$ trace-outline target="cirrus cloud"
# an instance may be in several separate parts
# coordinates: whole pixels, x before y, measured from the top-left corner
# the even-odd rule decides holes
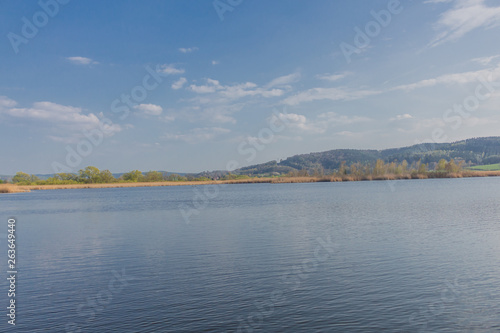
[[[481,28],[487,29],[500,25],[500,6],[497,7],[487,6],[484,0],[456,0],[453,7],[442,14],[435,25],[435,29],[439,32],[429,44],[428,47],[434,47],[449,41],[456,41],[468,33],[476,29]],[[432,3],[441,2],[450,2],[448,1],[434,1]]]

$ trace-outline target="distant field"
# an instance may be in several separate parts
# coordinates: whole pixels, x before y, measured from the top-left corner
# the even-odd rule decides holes
[[[496,164],[482,165],[471,167],[470,169],[474,170],[487,171],[495,171],[500,170],[500,163]]]

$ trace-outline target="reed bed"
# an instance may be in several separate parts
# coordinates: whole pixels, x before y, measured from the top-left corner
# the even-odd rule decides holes
[[[484,177],[500,176],[500,171],[478,171],[466,170],[455,173],[443,173],[429,172],[425,174],[405,174],[365,175],[332,175],[317,177],[287,177],[265,178],[255,178],[228,180],[194,181],[182,181],[176,182],[172,181],[164,182],[111,183],[105,184],[81,184],[59,185],[24,185],[20,186],[13,184],[0,184],[0,193],[10,193],[29,192],[33,190],[79,189],[96,188],[114,188],[137,187],[181,186],[189,186],[227,184],[241,184],[264,183],[280,184],[281,183],[297,183],[330,182],[361,181],[384,180],[415,179],[440,178]]]
[[[271,183],[271,178],[254,178],[252,179],[225,180],[221,181],[216,180],[210,181],[182,181],[176,182],[172,181],[164,182],[141,182],[119,183],[97,184],[69,184],[63,185],[26,185],[22,186],[10,185],[27,190],[44,190],[67,189],[76,189],[99,188],[114,188],[137,187],[149,187],[172,186],[187,186],[225,184],[259,183]]]
[[[487,177],[500,176],[500,171],[478,171],[466,170],[468,171],[463,171],[462,174],[463,177]]]
[[[29,190],[22,187],[11,184],[1,184],[0,187],[0,193],[16,193],[25,192],[29,192]]]

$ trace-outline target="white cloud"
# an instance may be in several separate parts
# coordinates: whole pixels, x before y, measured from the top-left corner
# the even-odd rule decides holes
[[[261,96],[266,98],[275,97],[281,96],[284,92],[283,90],[279,89],[270,89],[270,90],[262,88],[257,88],[256,84],[249,82],[246,83],[233,85],[234,86],[224,86],[224,89],[219,93],[223,96],[230,99],[237,99],[249,96]]]
[[[179,75],[185,73],[185,70],[180,68],[175,68],[177,67],[173,64],[164,64],[157,67],[159,68],[159,72],[164,74],[171,75]]]
[[[352,91],[341,88],[313,88],[308,90],[304,91],[292,96],[288,97],[282,101],[283,104],[292,105],[297,105],[305,102],[309,102],[317,100],[330,100],[334,101],[341,100],[355,100],[381,93],[379,91],[363,90]]]
[[[276,78],[271,81],[265,86],[266,88],[287,86],[291,83],[297,82],[300,78],[301,77],[300,73],[294,73],[287,75]]]
[[[198,50],[198,47],[191,47],[189,48],[179,48],[179,51],[182,53],[190,53]]]
[[[342,136],[347,136],[349,137],[354,136],[355,132],[354,134],[352,131],[341,131],[334,134],[336,134]]]
[[[155,116],[159,116],[163,112],[163,108],[161,106],[152,104],[140,104],[134,106],[134,109],[138,110],[142,113],[148,115]]]
[[[486,66],[490,65],[491,62],[495,59],[499,57],[500,57],[500,55],[497,55],[493,56],[485,57],[475,58],[470,61]]]
[[[395,115],[397,116],[389,119],[391,121],[398,121],[408,119],[412,119],[413,117],[412,115],[408,114],[404,114],[400,115]]]
[[[84,57],[76,56],[74,57],[67,57],[66,59],[72,63],[78,65],[84,65],[97,64],[99,63],[95,61],[90,58]]]
[[[249,82],[232,85],[221,85],[219,81],[211,79],[206,79],[206,85],[190,85],[190,90],[199,94],[209,94],[217,92],[220,96],[225,98],[231,100],[239,99],[248,96],[252,96],[273,97],[280,96],[285,92],[280,89],[271,89],[259,88],[255,83]]]
[[[165,115],[159,118],[162,122],[163,121],[167,123],[172,122],[177,118],[173,115]]]
[[[459,73],[447,74],[439,76],[434,78],[422,80],[411,84],[402,85],[394,87],[393,90],[403,90],[408,91],[420,88],[434,86],[440,84],[465,84],[473,82],[478,82],[479,78],[487,79],[490,81],[496,81],[500,79],[500,64],[493,68]]]
[[[297,131],[302,132],[307,132],[315,134],[325,133],[326,127],[324,124],[317,124],[308,120],[306,116],[292,113],[279,113],[276,115],[274,115],[270,118],[278,118],[282,123],[286,124],[287,128]]]
[[[0,96],[0,111],[4,108],[9,108],[14,107],[17,103],[17,102],[5,96]]]
[[[327,112],[319,115],[313,120],[307,119],[307,117],[303,115],[291,113],[278,113],[271,116],[270,120],[278,119],[290,129],[301,132],[306,132],[314,134],[321,134],[327,131],[329,128],[339,126],[344,126],[356,123],[372,121],[372,119],[365,117],[355,116],[351,117],[343,115],[340,115],[334,112]]]
[[[190,85],[190,89],[194,92],[200,94],[204,94],[213,93],[217,91],[222,89],[224,88],[220,85],[219,81],[211,79],[206,79],[207,84],[198,86],[196,85]]]
[[[12,118],[27,121],[36,121],[36,128],[40,130],[50,132],[48,137],[55,141],[72,142],[83,137],[83,131],[90,131],[94,129],[103,128],[106,135],[111,136],[121,131],[122,127],[109,121],[101,122],[102,114],[97,115],[93,113],[84,114],[82,108],[62,105],[50,102],[35,102],[31,108],[16,108],[14,107],[0,108],[0,114],[8,116]],[[7,98],[9,106],[13,106],[17,103]]]
[[[333,82],[344,78],[351,74],[347,72],[343,73],[337,74],[327,74],[329,73],[324,74],[320,74],[316,75],[316,78],[319,79]]]
[[[87,115],[81,113],[82,109],[80,108],[70,106],[66,106],[50,102],[34,102],[32,108],[12,108],[2,112],[13,117],[34,119],[37,120],[46,120],[55,122],[74,123],[79,123],[96,124],[100,121],[96,115],[91,113]]]
[[[176,90],[180,89],[187,83],[187,79],[185,77],[181,77],[178,81],[174,82],[171,87],[172,87],[172,89]]]
[[[320,120],[334,125],[347,125],[355,123],[372,121],[372,119],[366,117],[356,116],[350,117],[343,115],[338,115],[337,113],[333,112],[325,112],[327,113],[320,114],[318,117]]]
[[[297,74],[291,74],[274,79],[268,84],[264,86],[260,86],[252,82],[235,83],[226,85],[217,80],[209,78],[205,79],[201,82],[196,82],[190,85],[186,88],[191,92],[196,93],[196,97],[183,101],[189,104],[176,113],[180,116],[192,122],[231,123],[233,124],[237,122],[233,114],[240,111],[246,106],[263,103],[263,99],[279,97],[285,93],[284,89],[270,87],[276,85],[283,85],[295,80],[300,76]]]
[[[210,122],[219,123],[229,123],[236,124],[236,119],[230,115],[241,110],[243,106],[240,104],[230,104],[228,105],[219,105],[212,107],[205,108],[201,109],[201,113],[198,114],[198,119]]]
[[[446,42],[458,40],[466,34],[478,28],[491,28],[500,25],[500,7],[487,7],[484,0],[455,0],[455,6],[442,14],[435,25],[437,31],[437,35],[429,44],[430,47],[434,47]],[[432,1],[432,3],[442,2],[444,1]]]
[[[214,66],[220,64],[220,62],[215,60],[212,60],[211,64]]]
[[[182,141],[187,143],[194,144],[200,143],[212,140],[217,137],[224,134],[232,132],[228,129],[217,127],[206,127],[204,128],[196,128],[191,130],[187,133],[183,134],[173,134],[169,133],[165,134],[162,138],[169,141]]]

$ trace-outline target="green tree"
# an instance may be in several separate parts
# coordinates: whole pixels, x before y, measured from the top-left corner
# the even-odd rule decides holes
[[[166,179],[166,180],[171,181],[185,181],[188,179],[185,177],[181,176],[177,174],[170,174]]]
[[[40,178],[35,175],[30,175],[30,182],[31,184],[35,183],[40,182]]]
[[[391,162],[387,167],[387,172],[391,174],[396,174],[397,172],[397,164],[395,162]]]
[[[125,181],[134,182],[140,182],[144,180],[144,177],[141,171],[137,170],[134,170],[123,174],[123,176],[122,176]]]
[[[227,173],[229,174],[227,174],[221,179],[226,180],[231,180],[236,179],[236,175],[234,175],[230,172]]]
[[[407,173],[408,169],[408,162],[405,160],[403,160],[401,164],[401,169],[403,174]]]
[[[384,161],[380,159],[378,159],[375,164],[374,171],[373,169],[373,174],[376,176],[380,175],[384,175],[386,171],[386,167]]]
[[[358,173],[358,169],[355,164],[354,164],[350,166],[349,170],[351,175],[355,175],[355,177]]]
[[[416,171],[420,174],[425,174],[427,171],[427,164],[423,163],[420,163],[419,168],[418,166],[418,171]]]
[[[78,175],[70,173],[58,173],[54,175],[54,178],[61,181],[78,181]]]
[[[151,171],[147,172],[145,177],[145,181],[150,182],[156,182],[163,181],[163,175],[161,172],[157,171]]]
[[[443,172],[446,171],[446,165],[447,163],[445,159],[440,159],[437,164],[435,170],[439,172]]]
[[[79,176],[78,178],[80,182],[87,183],[99,183],[100,181],[100,171],[97,167],[91,166],[87,166],[85,169],[79,170]]]
[[[31,178],[29,174],[22,172],[17,172],[15,176],[13,177],[12,182],[15,183],[19,183],[28,184],[31,182]]]
[[[446,162],[445,170],[450,173],[455,173],[459,171],[459,168],[455,163],[453,159],[449,159],[451,160],[447,163]]]
[[[341,176],[347,173],[346,165],[346,161],[341,161],[340,168],[339,166],[338,174]]]
[[[116,182],[116,178],[113,175],[109,170],[104,170],[100,172],[99,177],[99,182],[102,183],[111,183]]]

